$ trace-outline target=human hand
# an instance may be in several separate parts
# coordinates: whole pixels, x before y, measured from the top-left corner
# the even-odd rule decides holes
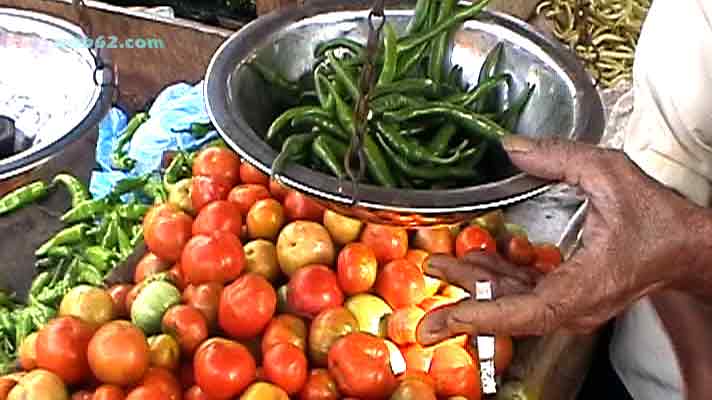
[[[578,186],[589,198],[589,210],[584,224],[581,247],[572,258],[550,273],[543,275],[509,263],[501,257],[472,253],[459,261],[450,257],[434,256],[424,269],[426,273],[472,290],[476,280],[487,279],[493,281],[496,301],[481,303],[471,299],[430,312],[418,326],[418,339],[423,344],[432,344],[451,336],[465,333],[478,334],[542,335],[561,328],[576,333],[589,333],[616,315],[636,300],[664,287],[682,288],[710,294],[711,268],[704,268],[704,260],[710,252],[710,227],[712,219],[706,211],[648,177],[621,152],[554,139],[533,140],[520,137],[510,137],[503,144],[513,163],[529,174]]]

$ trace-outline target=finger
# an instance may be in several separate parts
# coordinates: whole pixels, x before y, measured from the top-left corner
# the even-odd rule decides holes
[[[426,314],[426,315],[419,323],[416,330],[416,336],[419,343],[424,346],[428,346],[442,341],[450,337],[449,328],[448,330],[447,322],[450,311],[456,306],[452,305],[449,305],[434,310]]]
[[[472,294],[474,290],[475,281],[488,281],[492,283],[494,294],[498,297],[513,294],[517,294],[529,292],[533,289],[534,282],[528,279],[524,281],[482,268],[475,264],[471,264],[450,256],[438,255],[432,255],[425,264],[424,271],[427,275],[435,277],[460,287]]]
[[[466,261],[470,263],[487,269],[492,272],[514,278],[523,282],[534,284],[536,282],[541,274],[537,271],[531,268],[524,268],[513,264],[497,254],[491,254],[478,251],[473,251],[466,254],[463,258]]]

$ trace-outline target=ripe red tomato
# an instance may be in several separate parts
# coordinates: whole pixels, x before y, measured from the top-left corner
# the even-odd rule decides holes
[[[266,187],[269,183],[269,177],[258,169],[247,162],[243,162],[240,168],[240,178],[243,183],[250,184],[258,184]]]
[[[341,398],[335,382],[326,369],[312,369],[304,386],[299,395],[299,400],[337,400]]]
[[[145,244],[149,250],[161,259],[170,262],[175,262],[180,259],[183,248],[191,237],[193,218],[170,203],[164,203],[152,207],[146,215],[143,222],[143,228]]]
[[[221,338],[213,338],[203,343],[196,352],[194,359],[194,369],[196,383],[209,397],[215,400],[228,400],[240,394],[256,377],[256,363],[249,351],[242,344]]]
[[[228,196],[228,201],[236,204],[239,209],[242,216],[246,216],[252,205],[259,200],[271,198],[271,196],[268,190],[265,186],[257,184],[244,184],[235,187],[230,192]]]
[[[148,367],[150,358],[149,348],[144,333],[132,324],[126,321],[116,320],[102,326],[94,335],[88,345],[88,356],[89,364],[94,375],[102,382],[123,386],[135,383],[142,378]]]
[[[92,400],[125,400],[125,394],[123,390],[118,386],[109,384],[105,384],[98,387],[94,392]]]
[[[90,377],[90,371],[87,359],[87,347],[94,332],[90,325],[77,318],[68,316],[53,319],[39,331],[36,341],[36,366],[54,373],[68,384],[77,384]]]
[[[409,261],[405,259],[401,259],[390,262],[384,266],[378,275],[375,287],[376,292],[394,309],[402,308],[421,303],[425,298],[425,284],[424,277],[419,268]]]
[[[431,254],[445,254],[452,255],[454,246],[453,237],[449,228],[447,227],[442,227],[438,228],[424,228],[416,230],[414,241],[414,247],[418,249],[424,250]]]
[[[199,345],[208,338],[208,330],[205,318],[201,312],[192,306],[186,305],[177,305],[170,308],[164,315],[162,321],[162,328],[163,332],[172,336],[177,340],[181,348],[181,352],[184,356],[188,356],[192,355]]]
[[[405,258],[408,248],[408,238],[406,230],[402,228],[373,224],[367,224],[362,233],[361,240],[365,245],[374,251],[379,265],[383,265],[393,260]]]
[[[168,272],[168,277],[171,282],[180,290],[184,290],[187,285],[185,279],[180,263],[176,263]]]
[[[526,266],[530,265],[535,259],[535,255],[534,248],[526,236],[514,235],[507,241],[504,253],[508,260],[517,265]]]
[[[369,291],[375,283],[377,274],[378,263],[374,252],[368,247],[362,243],[350,243],[343,248],[338,255],[337,264],[337,276],[339,284],[344,293],[348,295],[353,295]]]
[[[313,199],[296,191],[291,191],[285,196],[284,203],[285,215],[288,221],[303,220],[307,220],[320,223],[322,222],[325,209],[324,206]]]
[[[249,273],[244,275],[228,286],[222,292],[219,304],[218,321],[221,328],[232,337],[238,339],[247,339],[255,337],[261,333],[272,318],[276,310],[277,296],[273,287],[265,278],[257,274]]]
[[[350,333],[359,331],[359,322],[353,313],[344,307],[332,307],[324,310],[315,317],[310,325],[308,343],[310,358],[314,365],[319,366],[327,366],[328,362],[328,352],[335,342],[342,337]]]
[[[408,307],[395,310],[393,314],[388,318],[387,329],[388,338],[396,344],[401,345],[416,343],[416,331],[419,321],[425,316],[425,312],[416,306],[412,305]]]
[[[153,386],[138,386],[130,392],[126,398],[126,400],[171,400],[169,396],[163,392],[157,387]]]
[[[210,282],[198,285],[190,285],[183,291],[182,298],[184,303],[193,307],[202,313],[205,319],[209,331],[214,330],[217,326],[217,318],[220,296],[223,290],[223,284],[216,282]]]
[[[329,372],[336,382],[340,393],[346,396],[367,399],[387,399],[397,386],[397,380],[391,369],[389,351],[384,341],[374,336],[364,333],[358,332],[349,334],[339,339],[329,350],[328,358]]]
[[[199,386],[193,386],[187,390],[184,395],[184,400],[212,400],[206,393],[201,390]]]
[[[238,156],[235,153],[228,149],[216,147],[211,147],[200,151],[194,159],[192,168],[193,176],[205,176],[214,177],[223,180],[231,187],[235,186],[240,181],[240,169],[241,163]]]
[[[549,244],[543,244],[534,246],[534,251],[535,255],[534,260],[534,267],[543,273],[547,273],[555,269],[562,263],[562,256],[560,250],[555,245]]]
[[[211,202],[222,200],[226,200],[229,193],[232,187],[226,182],[218,178],[206,176],[196,176],[192,178],[190,192],[192,205],[194,210],[199,211]]]
[[[288,284],[287,295],[287,299],[290,309],[301,315],[311,318],[315,317],[321,311],[328,308],[343,305],[344,297],[339,287],[337,278],[333,271],[326,266],[314,264],[306,266],[297,270],[292,276]]]
[[[171,267],[171,263],[162,260],[152,253],[148,251],[136,265],[134,273],[134,283],[139,283],[150,276],[167,270]]]
[[[308,366],[306,357],[303,350],[289,343],[282,343],[271,347],[264,354],[263,362],[264,374],[267,380],[284,389],[289,395],[293,395],[299,392],[302,388],[307,380]]]
[[[287,195],[291,190],[287,188],[277,181],[275,180],[270,180],[269,185],[269,190],[273,198],[281,202],[283,202]]]
[[[459,259],[471,251],[477,250],[492,254],[494,254],[497,249],[495,240],[487,231],[479,227],[472,225],[462,230],[457,237],[455,245],[456,249],[456,255]]]
[[[129,316],[126,299],[128,294],[131,290],[133,286],[129,284],[116,284],[109,289],[109,293],[112,298],[113,304],[113,314],[115,318],[125,318]]]
[[[162,368],[154,367],[150,367],[142,379],[141,385],[147,387],[154,387],[158,389],[167,396],[171,400],[182,400],[182,389],[180,384],[176,377],[167,370]]]
[[[307,326],[303,320],[291,314],[281,314],[271,320],[264,332],[261,343],[261,350],[263,354],[268,350],[275,345],[283,343],[288,343],[293,345],[305,352],[308,331]]]
[[[186,244],[181,260],[181,266],[186,282],[190,284],[199,284],[211,282],[227,283],[237,278],[246,266],[246,260],[242,244],[234,233],[218,231],[208,235],[201,235],[195,236]]]
[[[242,216],[239,208],[237,204],[224,200],[218,200],[210,203],[203,207],[195,219],[192,228],[192,235],[209,235],[216,231],[221,231],[230,232],[239,237],[242,229]]]
[[[429,372],[435,383],[436,393],[440,396],[445,397],[462,396],[470,400],[479,400],[481,397],[479,372],[477,364],[473,360],[469,353],[462,347],[451,345],[437,347],[434,352]]]

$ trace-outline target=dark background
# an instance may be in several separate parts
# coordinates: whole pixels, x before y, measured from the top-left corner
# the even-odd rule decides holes
[[[611,365],[609,358],[609,345],[612,332],[612,324],[608,324],[603,330],[601,339],[598,344],[594,354],[594,360],[590,372],[585,381],[581,390],[578,400],[633,400],[616,374]]]

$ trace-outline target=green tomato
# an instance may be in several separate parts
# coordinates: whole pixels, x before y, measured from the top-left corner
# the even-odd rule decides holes
[[[131,317],[132,323],[141,329],[148,335],[159,333],[161,330],[161,324],[163,316],[169,308],[180,303],[181,299],[181,294],[177,288],[170,283],[163,281],[154,281],[143,287],[136,298],[131,308]]]

